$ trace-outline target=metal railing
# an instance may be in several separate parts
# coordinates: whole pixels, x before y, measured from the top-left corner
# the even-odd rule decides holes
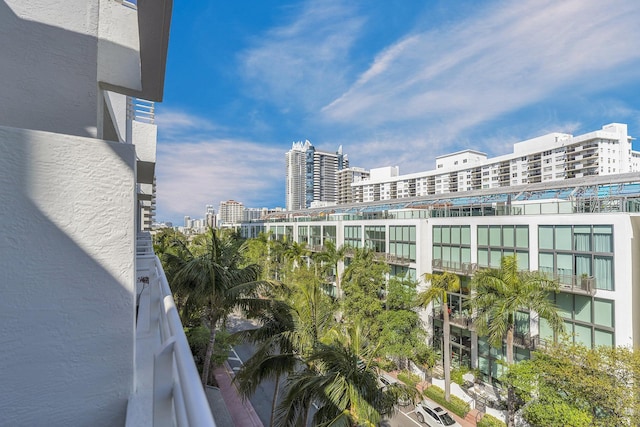
[[[458,273],[466,275],[470,275],[474,273],[478,270],[478,265],[475,263],[462,262],[450,261],[439,259],[432,259],[432,268],[436,270],[447,271]]]
[[[142,393],[151,394],[151,408],[141,408],[139,412],[151,412],[152,426],[200,426],[215,427],[215,423],[188,343],[163,269],[159,259],[153,252],[151,237],[148,233],[141,233],[137,240],[138,282],[142,289],[138,290],[139,308],[137,320],[136,343],[142,354],[147,350],[147,346],[152,345],[153,354],[142,363],[153,363],[153,370],[140,366],[136,366],[136,376],[144,372],[152,372],[152,381],[147,380],[146,384],[152,384],[152,390],[142,390]],[[137,383],[145,383],[145,378],[136,378]]]
[[[151,124],[155,124],[155,102],[133,97],[127,97],[127,118],[134,121]]]

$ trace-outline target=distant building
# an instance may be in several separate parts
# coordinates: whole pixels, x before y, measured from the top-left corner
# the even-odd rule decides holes
[[[229,201],[220,202],[218,214],[218,227],[226,224],[238,224],[242,222],[243,218],[244,205],[240,202],[232,200],[227,200]]]
[[[599,130],[577,136],[561,133],[552,133],[514,144],[513,153],[488,159],[486,154],[475,150],[466,150],[436,157],[436,169],[428,171],[404,175],[399,175],[397,167],[372,169],[370,178],[353,183],[354,202],[369,202],[399,199],[538,183],[593,176],[611,175],[640,171],[640,153],[632,150],[632,139],[627,133],[627,124],[611,123]]]
[[[296,142],[292,144],[292,149],[285,154],[286,166],[286,210],[292,210],[303,209],[311,206],[311,202],[328,202],[336,203],[338,198],[337,172],[349,166],[347,155],[342,153],[341,145],[335,153],[317,150],[308,140],[304,142]]]
[[[211,228],[215,227],[215,211],[213,207],[213,205],[206,205],[206,211],[205,216],[206,226]]]
[[[337,171],[337,188],[338,192],[337,199],[337,203],[340,204],[354,203],[355,201],[362,200],[362,195],[358,193],[363,189],[358,186],[352,186],[353,183],[361,182],[364,179],[368,179],[370,176],[370,172],[362,168],[354,167],[350,167]]]

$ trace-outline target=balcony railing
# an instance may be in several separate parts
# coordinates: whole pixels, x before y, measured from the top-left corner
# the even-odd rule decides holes
[[[564,274],[552,274],[553,279],[558,281],[560,291],[585,294],[591,295],[595,295],[596,291],[596,278],[591,276],[580,276]]]
[[[131,120],[145,123],[154,124],[155,122],[155,102],[146,100],[138,98],[127,97],[127,117]]]
[[[449,323],[469,330],[473,329],[473,318],[469,315],[464,314],[459,312],[452,312],[449,316]],[[444,321],[444,316],[442,308],[436,309],[434,314],[435,318],[440,319],[438,320]]]
[[[141,233],[137,240],[137,284],[138,312],[136,322],[136,351],[134,392],[130,398],[127,410],[126,426],[150,425],[155,426],[216,426],[176,308],[166,277],[159,259],[153,252],[151,238],[148,233]]]
[[[458,262],[444,260],[438,259],[432,259],[432,269],[436,270],[453,272],[466,275],[471,275],[478,270],[478,266],[476,263]]]

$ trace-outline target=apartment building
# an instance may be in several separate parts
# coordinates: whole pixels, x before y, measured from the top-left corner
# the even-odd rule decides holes
[[[345,204],[354,203],[355,201],[362,200],[362,195],[357,193],[363,189],[359,186],[352,186],[353,183],[359,182],[370,177],[370,172],[358,167],[349,167],[341,170],[338,170],[336,175],[337,179],[337,204]]]
[[[244,215],[244,207],[243,203],[231,200],[220,202],[219,206],[218,215],[218,225],[227,224],[237,224],[243,221]]]
[[[242,233],[248,235],[263,231],[271,232],[273,239],[287,237],[319,251],[327,239],[338,245],[371,248],[391,267],[391,275],[416,279],[421,289],[425,287],[424,274],[448,271],[459,275],[463,284],[460,291],[449,295],[451,314],[451,330],[454,364],[479,369],[484,379],[490,381],[499,377],[505,356],[503,348],[491,348],[485,338],[477,335],[472,327],[472,315],[464,303],[470,294],[470,280],[479,268],[499,267],[502,256],[516,255],[521,269],[544,272],[560,282],[560,292],[553,297],[564,319],[565,331],[576,341],[586,345],[640,346],[640,220],[640,177],[635,173],[570,179],[422,197],[384,202],[363,203],[275,215],[259,224],[243,224]],[[528,358],[532,350],[556,338],[546,322],[534,313],[523,312],[518,314],[516,329],[516,359]],[[442,334],[442,308],[434,305],[423,313],[432,342],[439,347]]]
[[[313,202],[334,204],[338,201],[338,180],[337,175],[338,171],[350,167],[347,155],[342,153],[342,145],[335,153],[317,150],[308,140],[304,142],[296,142],[292,144],[292,148],[285,154],[286,168],[286,210],[294,210],[308,208]]]
[[[187,418],[213,427],[214,423],[159,260],[154,254],[149,234],[144,232],[153,219],[156,148],[156,129],[153,119],[154,102],[162,100],[172,0],[126,2],[106,0],[29,1],[9,0],[0,2],[0,168],[0,239],[2,243],[1,352],[0,424],[15,426],[61,425],[75,426],[172,425]]]
[[[632,137],[628,136],[626,124],[613,123],[604,126],[599,130],[576,136],[562,133],[552,133],[514,144],[513,153],[489,159],[486,154],[475,150],[466,150],[437,157],[435,170],[399,176],[395,168],[380,168],[371,171],[371,177],[352,184],[354,194],[362,196],[354,202],[370,202],[504,187],[554,181],[591,176],[605,176],[640,171],[640,153],[632,150]]]

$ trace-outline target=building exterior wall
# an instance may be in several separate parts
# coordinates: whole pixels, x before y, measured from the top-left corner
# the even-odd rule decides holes
[[[560,181],[566,179],[600,175],[611,175],[637,171],[639,154],[633,151],[626,124],[613,123],[605,126],[600,130],[577,136],[558,133],[549,134],[514,144],[514,153],[493,158],[487,158],[485,154],[472,150],[467,150],[438,157],[436,161],[436,169],[407,175],[389,172],[393,168],[380,168],[372,171],[369,179],[353,183],[354,190],[363,194],[363,202],[399,199],[407,197],[422,196],[496,188],[534,183]],[[415,187],[415,192],[404,190]]]
[[[1,282],[3,327],[0,331],[0,341],[6,345],[0,354],[1,380],[5,393],[0,401],[3,423],[10,425],[123,425],[128,399],[133,390],[135,283],[136,196],[135,167],[136,158],[134,146],[46,132],[0,127],[0,200],[0,241],[4,242],[2,268],[5,279]]]
[[[559,281],[560,291],[553,297],[561,312],[569,339],[587,345],[639,346],[640,279],[637,260],[640,256],[637,234],[640,227],[638,200],[640,196],[637,179],[627,174],[628,187],[613,183],[609,188],[598,188],[581,181],[585,188],[574,188],[567,182],[564,189],[522,191],[523,199],[497,194],[484,195],[487,214],[472,207],[478,201],[460,194],[458,203],[453,199],[431,200],[430,208],[392,208],[384,201],[357,209],[357,205],[320,211],[297,212],[299,221],[274,218],[250,227],[263,226],[275,239],[288,235],[297,242],[306,243],[314,250],[321,250],[324,236],[329,228],[337,246],[369,247],[378,253],[391,266],[391,275],[408,275],[418,280],[419,289],[425,289],[424,274],[445,271],[458,273],[467,289],[474,272],[479,268],[498,267],[503,256],[517,254],[521,270],[541,271]],[[458,362],[480,370],[487,379],[497,379],[502,369],[503,350],[489,350],[488,343],[469,328],[467,321],[470,315],[462,302],[469,294],[462,292],[450,296],[453,318],[452,331],[458,341],[453,344]],[[521,313],[518,321],[516,359],[528,358],[532,349],[558,338],[535,313]],[[442,325],[436,308],[432,307],[421,313],[431,338],[436,345]],[[571,201],[557,199],[563,194],[585,195],[590,192],[591,196]],[[459,206],[470,205],[469,211],[447,212],[445,206]],[[609,197],[614,188],[621,196],[622,206]],[[399,230],[408,227],[408,240],[399,237]],[[600,212],[590,213],[589,206],[601,206]],[[508,200],[505,210],[496,200]],[[599,203],[592,197],[599,193]]]
[[[336,153],[326,152],[318,150],[308,141],[292,143],[292,149],[285,154],[286,170],[286,209],[290,211],[310,207],[313,202],[321,202],[336,203],[338,199],[338,171],[349,167],[347,156],[342,153],[341,146]]]

